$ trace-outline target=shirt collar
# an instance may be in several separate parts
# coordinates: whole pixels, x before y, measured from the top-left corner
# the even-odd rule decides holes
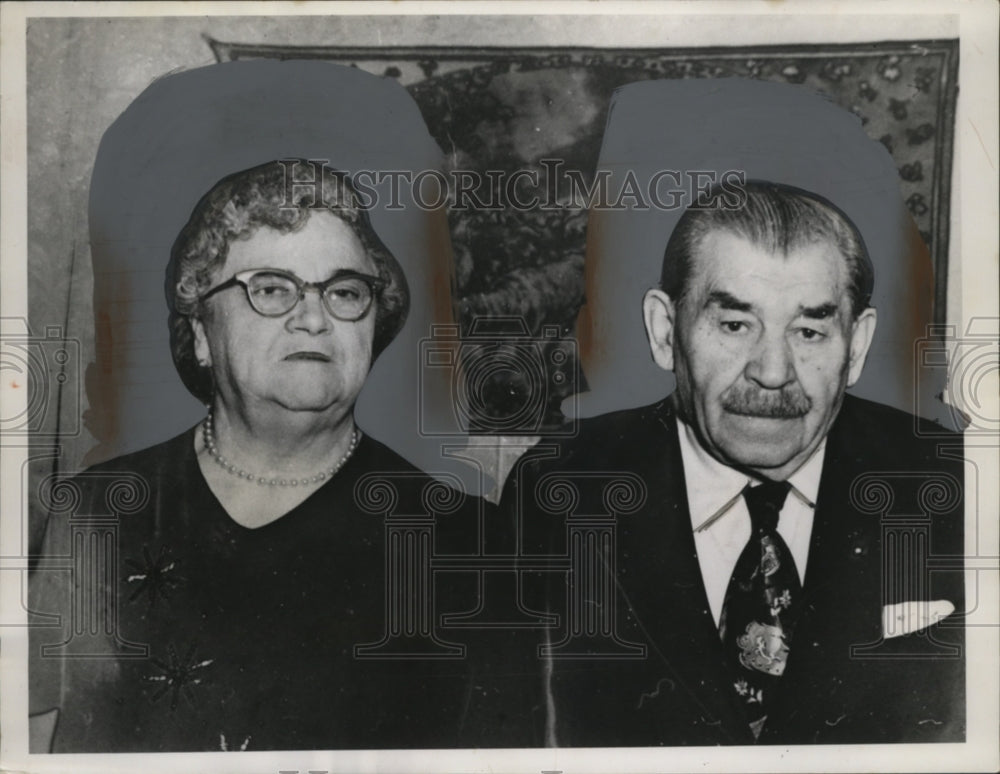
[[[693,529],[697,531],[705,529],[728,512],[738,499],[746,485],[760,483],[759,479],[721,463],[709,454],[702,446],[693,430],[678,417],[677,423],[690,515]],[[787,479],[792,487],[791,493],[811,508],[815,507],[822,470],[826,441],[825,437],[810,458]]]

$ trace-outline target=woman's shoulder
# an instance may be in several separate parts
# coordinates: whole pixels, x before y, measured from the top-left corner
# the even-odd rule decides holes
[[[77,497],[91,502],[95,497],[106,499],[111,498],[126,503],[154,489],[159,490],[171,486],[171,482],[179,484],[187,477],[191,466],[195,461],[193,437],[197,427],[193,427],[176,436],[153,446],[93,464],[78,472],[61,474],[53,485],[74,491]]]
[[[177,460],[194,454],[194,434],[198,424],[169,439],[155,445],[93,464],[83,470],[82,474],[111,472],[116,471],[152,471],[168,460]]]
[[[422,477],[426,479],[431,478],[429,474],[412,463],[399,453],[377,440],[366,434],[362,434],[356,450],[351,459],[351,467],[357,475],[364,475],[384,473],[386,477],[412,478]]]
[[[459,479],[452,475],[437,475],[432,471],[425,471],[404,458],[401,454],[369,436],[364,435],[351,461],[350,471],[345,478],[352,479],[355,499],[364,501],[373,498],[377,499],[390,489],[396,496],[398,505],[408,501],[415,508],[417,503],[425,505],[432,504],[448,509],[464,504],[472,504],[480,499],[465,492]]]

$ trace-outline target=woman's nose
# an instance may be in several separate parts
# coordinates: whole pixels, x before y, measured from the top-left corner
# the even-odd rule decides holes
[[[289,315],[288,324],[292,330],[304,330],[314,335],[328,331],[332,326],[332,320],[325,308],[319,291],[314,288],[305,288],[302,293],[298,302]]]

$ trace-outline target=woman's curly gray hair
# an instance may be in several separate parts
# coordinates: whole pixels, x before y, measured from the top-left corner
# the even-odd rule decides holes
[[[201,401],[210,404],[214,390],[211,371],[197,362],[191,320],[200,314],[200,298],[208,290],[227,257],[230,243],[248,239],[262,226],[289,233],[302,229],[315,209],[330,212],[350,226],[359,239],[386,285],[376,300],[373,358],[378,356],[401,329],[409,307],[409,293],[401,267],[373,229],[367,211],[345,173],[332,170],[318,162],[292,159],[270,162],[226,177],[214,186],[199,202],[173,245],[166,281],[172,353],[175,365],[186,387]]]

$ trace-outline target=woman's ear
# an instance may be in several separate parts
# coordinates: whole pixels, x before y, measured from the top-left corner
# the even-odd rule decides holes
[[[203,323],[199,318],[193,317],[188,319],[194,336],[194,350],[197,361],[200,366],[210,368],[212,365],[212,358],[207,336],[205,332]]]

